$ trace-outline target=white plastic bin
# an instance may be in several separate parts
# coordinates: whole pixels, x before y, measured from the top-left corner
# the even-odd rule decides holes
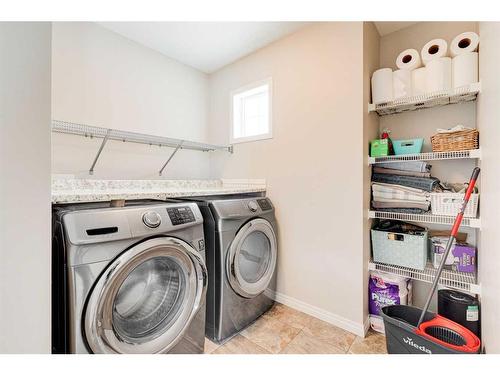
[[[458,213],[462,205],[464,197],[464,193],[431,193],[431,211],[433,215],[456,216]],[[464,213],[464,217],[472,218],[476,218],[479,204],[479,194],[471,194],[471,196]]]

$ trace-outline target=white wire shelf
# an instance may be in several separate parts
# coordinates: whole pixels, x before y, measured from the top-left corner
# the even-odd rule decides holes
[[[381,116],[382,116],[406,112],[458,103],[474,101],[481,89],[481,84],[480,82],[449,90],[446,90],[399,99],[394,101],[378,104],[369,104],[368,108],[369,112],[376,112]]]
[[[454,216],[435,215],[429,214],[415,214],[392,212],[382,211],[378,211],[368,210],[368,218],[375,219],[384,219],[406,221],[421,223],[434,224],[449,225],[453,225],[455,218]],[[464,217],[461,225],[467,227],[481,229],[481,222],[480,218],[466,218]]]
[[[180,149],[186,149],[202,151],[214,151],[218,150],[231,151],[231,146],[222,146],[184,140],[180,139],[157,136],[133,132],[111,129],[62,121],[52,120],[52,131],[54,132],[77,135],[93,138],[105,138],[109,130],[108,139],[123,142],[128,142],[166,147],[176,148],[182,142]]]
[[[233,152],[232,146],[223,146],[172,138],[125,131],[68,122],[64,121],[52,120],[52,132],[76,135],[92,138],[103,139],[100,147],[89,170],[89,174],[93,174],[95,166],[106,143],[109,140],[142,144],[153,146],[174,148],[174,150],[159,171],[160,176],[167,165],[179,149],[184,149],[202,151],[215,151],[219,150],[224,151]]]
[[[385,163],[392,162],[420,161],[446,160],[463,159],[481,159],[481,149],[474,149],[472,150],[453,151],[443,152],[431,152],[415,154],[399,155],[394,155],[375,157],[369,157],[369,164]]]
[[[424,270],[419,270],[405,267],[374,262],[370,261],[368,266],[369,270],[373,270],[380,271],[429,283],[432,283],[436,275],[437,271],[432,265],[428,264]],[[440,285],[458,290],[475,294],[481,294],[481,287],[477,282],[475,274],[453,271],[445,269],[442,273],[439,282]]]

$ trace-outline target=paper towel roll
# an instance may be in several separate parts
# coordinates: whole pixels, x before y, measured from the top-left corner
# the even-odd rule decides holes
[[[452,60],[452,74],[453,86],[455,88],[471,84],[472,83],[478,82],[478,52],[469,52],[471,53],[466,53],[455,56]]]
[[[394,100],[398,99],[408,97],[412,95],[412,91],[411,84],[412,71],[400,69],[393,72],[393,88]]]
[[[424,94],[426,93],[426,67],[421,67],[423,68],[419,68],[412,71],[412,96]]]
[[[393,92],[393,74],[392,69],[388,68],[384,68],[378,70],[373,73],[371,82],[372,86],[372,100],[374,104],[379,104],[389,102],[394,99]]]
[[[424,65],[427,65],[429,61],[443,57],[448,56],[448,45],[446,41],[442,39],[433,39],[425,44],[421,51],[421,57]]]
[[[417,50],[413,49],[406,49],[399,54],[396,60],[396,64],[399,69],[406,70],[413,70],[418,68],[422,66],[420,56]]]
[[[451,43],[450,47],[450,51],[452,58],[460,54],[464,53],[477,51],[479,43],[479,37],[476,33],[472,32],[465,32],[455,37]]]
[[[435,59],[428,62],[426,66],[426,92],[431,93],[437,91],[448,90],[452,88],[452,80],[451,57],[440,57],[442,58]]]

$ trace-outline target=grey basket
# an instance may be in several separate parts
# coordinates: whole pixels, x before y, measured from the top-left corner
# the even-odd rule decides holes
[[[428,244],[428,232],[426,231],[419,235],[405,234],[381,231],[372,229],[371,234],[373,254],[373,260],[376,262],[412,268],[420,270],[424,270],[427,264]]]

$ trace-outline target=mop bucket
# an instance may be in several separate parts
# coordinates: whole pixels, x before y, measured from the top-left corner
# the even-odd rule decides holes
[[[386,337],[387,350],[389,354],[478,354],[480,350],[480,340],[468,329],[450,320],[430,312],[426,312],[423,322],[417,330],[417,325],[423,309],[410,306],[400,305],[392,305],[381,308],[381,315],[384,321]]]

